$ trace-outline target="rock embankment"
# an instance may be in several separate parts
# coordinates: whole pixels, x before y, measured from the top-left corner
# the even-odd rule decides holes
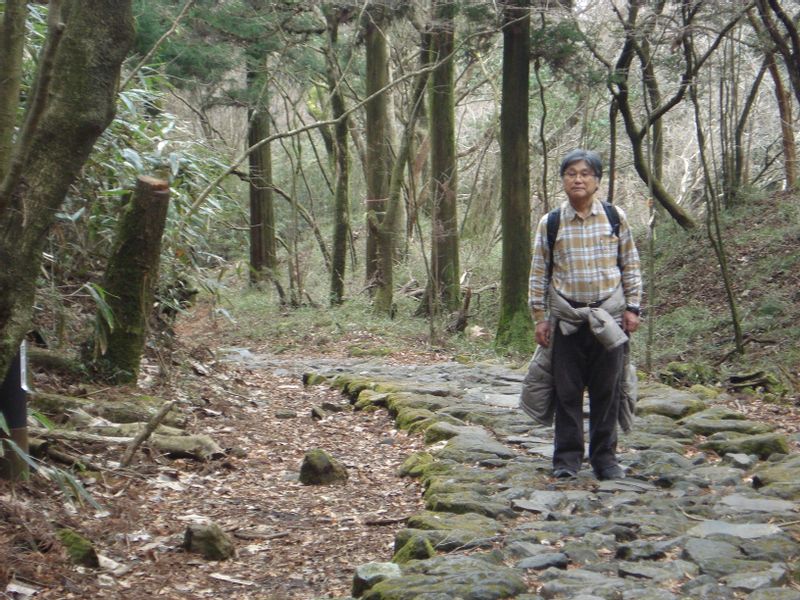
[[[661,385],[642,385],[634,430],[620,438],[620,458],[629,473],[625,480],[599,482],[587,467],[576,479],[564,482],[551,477],[552,429],[538,426],[516,407],[522,375],[499,366],[468,366],[452,363],[420,367],[364,363],[348,367],[321,366],[303,377],[308,385],[331,385],[349,396],[357,410],[388,409],[399,427],[424,435],[428,451],[410,456],[402,469],[406,476],[422,478],[426,510],[412,517],[397,535],[393,560],[358,566],[352,594],[370,600],[520,599],[559,598],[578,600],[609,599],[665,600],[675,598],[703,599],[798,600],[800,541],[800,455],[796,454],[798,441],[775,433],[768,424],[750,421],[741,414],[714,406],[713,401]]]

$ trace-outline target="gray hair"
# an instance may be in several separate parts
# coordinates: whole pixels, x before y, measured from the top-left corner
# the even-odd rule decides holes
[[[560,168],[560,176],[563,177],[567,168],[571,165],[577,162],[584,161],[591,167],[599,181],[602,177],[603,165],[600,157],[595,151],[580,149],[574,149],[567,154],[562,160]]]

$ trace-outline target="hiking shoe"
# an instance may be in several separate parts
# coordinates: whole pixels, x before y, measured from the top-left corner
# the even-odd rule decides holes
[[[577,475],[576,471],[566,468],[558,468],[553,470],[553,477],[560,479],[566,479],[575,478]]]
[[[603,481],[610,480],[625,479],[625,472],[621,466],[617,465],[613,465],[595,472],[597,479]]]

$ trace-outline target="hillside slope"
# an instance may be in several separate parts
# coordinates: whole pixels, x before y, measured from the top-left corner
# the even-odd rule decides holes
[[[696,381],[731,386],[731,378],[763,371],[764,375],[754,378],[754,392],[770,399],[780,398],[797,402],[800,385],[800,214],[800,196],[783,193],[769,197],[756,198],[721,215],[725,246],[737,311],[742,325],[745,355],[736,354],[730,308],[720,272],[719,263],[710,243],[704,219],[695,231],[687,234],[672,223],[663,223],[656,228],[655,292],[647,303],[653,327],[651,353],[654,370],[663,372],[671,361],[682,362]],[[644,365],[649,325],[646,321],[635,350],[640,364]],[[640,235],[640,246],[646,277],[651,277],[647,270],[648,252],[646,236]]]

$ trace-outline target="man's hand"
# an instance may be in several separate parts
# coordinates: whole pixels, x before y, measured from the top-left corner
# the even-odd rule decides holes
[[[550,343],[550,323],[547,319],[536,324],[535,333],[535,338],[538,345],[545,347],[549,347]]]
[[[623,331],[628,334],[632,334],[637,330],[639,326],[640,320],[639,316],[633,312],[625,310],[623,317]],[[537,340],[538,338],[538,326],[537,328]]]

